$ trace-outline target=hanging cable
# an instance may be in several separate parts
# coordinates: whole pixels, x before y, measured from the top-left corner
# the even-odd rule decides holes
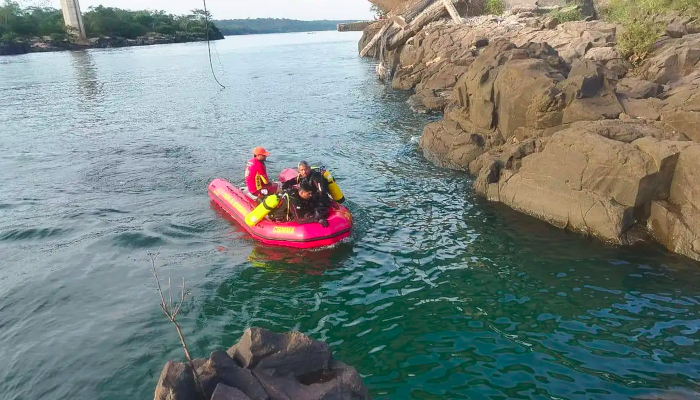
[[[220,59],[220,58],[216,44],[216,42],[214,42],[213,45],[214,52],[216,56],[221,70],[224,76],[225,74],[226,76],[226,72]]]
[[[221,87],[225,89],[225,86],[219,82],[214,71],[211,53],[211,50],[209,34],[209,21],[208,17],[209,17],[207,9],[206,0],[203,0],[205,19],[206,24],[205,28],[206,32],[206,38],[208,50],[209,62],[212,75],[214,79]]]

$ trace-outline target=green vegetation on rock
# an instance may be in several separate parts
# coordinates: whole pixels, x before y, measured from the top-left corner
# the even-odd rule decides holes
[[[667,21],[664,17],[676,14],[691,17],[700,17],[700,0],[610,0],[609,4],[602,12],[602,16],[609,21],[621,24],[625,30],[618,36],[618,44],[620,49],[632,62],[637,63],[641,61],[653,50],[655,42],[664,34]]]
[[[551,13],[552,17],[556,19],[560,23],[583,20],[583,16],[581,12],[577,6],[573,6],[575,7],[570,7],[554,11]]]
[[[370,8],[370,10],[374,13],[376,17],[381,18],[379,17],[383,18],[387,16],[388,14],[388,10],[386,10],[377,5],[373,4],[372,4]]]
[[[505,6],[502,0],[485,0],[484,5],[484,10],[485,14],[499,15],[505,13]]]

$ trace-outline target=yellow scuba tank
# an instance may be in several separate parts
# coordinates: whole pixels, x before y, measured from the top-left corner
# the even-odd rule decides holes
[[[329,171],[323,169],[323,175],[328,183],[328,189],[330,194],[334,201],[338,203],[343,203],[345,200],[344,195],[332,176]]]
[[[245,220],[246,224],[253,227],[279,205],[280,200],[276,193],[272,195],[268,196],[253,210],[246,215]]]

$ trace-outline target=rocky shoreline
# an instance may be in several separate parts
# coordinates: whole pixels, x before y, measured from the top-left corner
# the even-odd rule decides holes
[[[333,358],[331,351],[325,342],[316,341],[299,332],[278,334],[259,328],[248,328],[237,344],[226,351],[213,351],[209,358],[193,360],[206,400],[370,400],[368,392],[357,370]],[[188,363],[168,361],[164,367],[155,391],[154,400],[190,400],[201,399],[191,368]]]
[[[205,41],[206,39],[200,34],[182,32],[171,35],[157,34],[152,34],[131,39],[120,37],[104,37],[88,39],[86,44],[78,44],[74,42],[65,40],[59,41],[52,40],[48,37],[24,40],[4,41],[0,41],[0,56],[25,54],[29,53],[83,50],[97,48],[114,48],[163,44],[183,43]],[[209,40],[220,40],[224,39],[223,35],[214,36]]]
[[[443,120],[426,125],[419,145],[427,159],[442,167],[471,172],[477,194],[559,227],[620,245],[653,239],[672,251],[700,261],[700,30],[695,20],[669,15],[666,35],[656,42],[655,49],[640,65],[633,67],[616,46],[621,27],[593,19],[594,11],[583,21],[561,23],[552,15],[532,7],[494,15],[464,18],[459,22],[446,14],[421,28],[401,46],[392,50],[379,44],[367,51],[372,38],[383,28],[380,22],[368,27],[358,46],[369,57],[380,58],[379,77],[390,80],[393,89],[414,91],[409,104],[418,112],[443,112]]]

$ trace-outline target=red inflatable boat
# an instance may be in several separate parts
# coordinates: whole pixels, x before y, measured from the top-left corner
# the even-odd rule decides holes
[[[239,188],[222,179],[216,179],[209,184],[208,193],[212,200],[228,214],[232,217],[256,239],[263,243],[268,245],[307,249],[333,245],[350,236],[353,222],[352,216],[348,210],[341,205],[334,203],[327,219],[329,226],[325,228],[318,223],[274,222],[265,218],[252,227],[245,223],[245,216],[259,204],[250,196],[244,188]],[[280,175],[280,180],[284,181],[297,174],[295,170],[285,170]]]

